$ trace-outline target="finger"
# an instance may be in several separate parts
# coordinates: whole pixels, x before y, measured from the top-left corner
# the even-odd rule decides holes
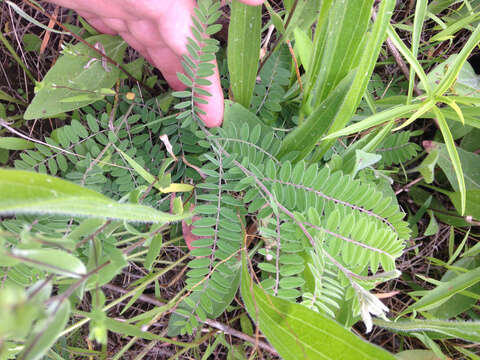
[[[131,11],[131,0],[124,0],[120,3],[116,0],[46,0],[49,2],[57,4],[61,6],[73,9],[78,12],[83,10],[95,14],[95,17],[109,18],[132,19],[135,17],[134,12]]]
[[[209,92],[211,96],[206,96],[200,95],[199,97],[204,99],[209,102],[206,104],[197,104],[198,107],[206,113],[205,115],[201,114],[200,117],[207,127],[214,127],[219,126],[222,124],[224,112],[224,103],[223,92],[221,87],[219,74],[218,67],[216,61],[214,61],[214,74],[207,79],[212,83],[208,86],[201,86],[201,88]]]
[[[95,28],[98,32],[111,35],[115,35],[119,32],[107,26],[102,19],[91,14],[91,13],[80,10],[77,13],[87,20],[88,23]]]
[[[195,104],[206,114],[199,114],[200,118],[206,126],[211,127],[220,126],[223,120],[224,105],[223,92],[220,83],[220,79],[216,60],[215,63],[214,74],[207,79],[212,83],[207,86],[201,86],[199,87],[209,92],[212,96],[208,96],[199,95],[199,97],[209,102],[206,104]],[[156,47],[147,49],[147,52],[153,64],[160,70],[172,89],[178,91],[187,88],[177,77],[177,72],[184,72],[180,58],[168,47]]]
[[[248,5],[255,6],[262,4],[265,1],[263,0],[240,0],[240,2],[241,2]]]
[[[179,72],[183,72],[183,70],[180,59],[169,47],[163,46],[158,47],[148,48],[147,52],[153,63],[162,73],[162,74],[169,84],[171,88],[177,91],[186,89],[186,86],[178,79],[177,74]]]
[[[176,0],[174,5],[170,6],[161,20],[157,24],[159,32],[162,36],[164,42],[180,59],[182,55],[187,53],[186,45],[188,36],[193,38],[191,31],[192,22],[191,18],[195,5],[195,0]],[[207,86],[199,86],[203,89],[207,91],[212,95],[208,97],[198,96],[208,101],[208,104],[197,104],[198,107],[206,113],[199,116],[207,127],[219,126],[223,120],[224,103],[223,96],[217,64],[215,60],[214,65],[214,74],[207,79],[212,83]],[[171,72],[169,67],[165,72],[161,72],[167,77],[175,75]],[[184,72],[181,68],[178,72]]]

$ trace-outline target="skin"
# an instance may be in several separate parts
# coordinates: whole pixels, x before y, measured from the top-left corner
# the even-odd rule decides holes
[[[99,31],[106,34],[119,35],[131,46],[144,56],[149,62],[160,70],[171,87],[175,90],[184,90],[185,86],[177,79],[176,72],[183,72],[181,64],[182,55],[186,53],[187,36],[191,36],[191,15],[196,4],[196,0],[47,0],[50,2],[73,9]],[[215,61],[215,74],[209,79],[212,84],[203,88],[213,95],[208,98],[209,104],[197,104],[206,114],[201,117],[207,127],[219,126],[223,119],[223,95],[220,83],[218,69]],[[246,4],[254,6],[262,4],[264,0],[238,0]]]

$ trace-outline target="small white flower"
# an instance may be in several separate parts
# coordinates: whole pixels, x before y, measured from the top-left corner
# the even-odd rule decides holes
[[[357,284],[353,282],[352,285],[358,296],[360,307],[360,313],[363,321],[366,327],[366,333],[369,333],[372,329],[372,319],[371,314],[380,317],[385,320],[389,321],[385,315],[389,310],[378,298]]]

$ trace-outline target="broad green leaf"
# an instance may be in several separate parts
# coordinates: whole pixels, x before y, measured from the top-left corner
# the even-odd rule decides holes
[[[283,21],[281,17],[272,7],[268,2],[265,2],[265,5],[270,16],[272,22],[278,32],[283,35],[285,34],[285,29]]]
[[[363,359],[394,359],[393,355],[384,350],[362,340],[333,320],[302,305],[295,303],[266,294],[261,288],[253,283],[248,271],[245,253],[241,259],[243,264],[241,290],[242,298],[249,314],[265,336],[278,352],[281,357],[286,360],[299,359],[350,359],[354,360]]]
[[[480,76],[476,74],[471,64],[467,60],[460,69],[455,82],[450,88],[450,92],[456,95],[468,97],[480,97]],[[459,54],[453,54],[446,60],[438,65],[428,73],[427,78],[431,87],[435,87],[446,75],[449,69],[457,58]],[[422,88],[422,84],[419,84],[419,88]]]
[[[30,141],[24,139],[13,137],[0,137],[0,149],[13,150],[21,150],[30,149],[34,148],[34,143]]]
[[[80,278],[81,276],[86,274],[86,268],[82,261],[75,256],[64,251],[55,249],[20,249],[16,248],[11,250],[10,254],[15,258],[17,258],[30,266],[53,273],[74,278]]]
[[[444,10],[453,4],[457,2],[457,0],[433,0],[428,6],[428,11],[434,14],[437,14]]]
[[[436,234],[437,234],[440,229],[432,210],[427,210],[427,212],[430,218],[429,224],[428,225],[424,232],[424,236],[432,236]]]
[[[465,179],[465,186],[467,190],[480,189],[480,155],[457,148],[457,149]],[[446,145],[438,142],[428,142],[426,148],[427,152],[437,152],[439,157],[438,160],[438,164],[447,177],[452,187],[455,191],[459,191],[458,183],[455,175],[455,171],[447,150]]]
[[[8,162],[9,158],[9,151],[4,149],[1,149],[0,147],[0,164],[6,165],[5,164]]]
[[[234,103],[230,101],[225,101],[225,111],[223,127],[233,126],[240,123],[247,123],[249,129],[254,129],[259,124],[263,133],[269,131],[269,127],[268,127],[253,113],[238,103]]]
[[[231,11],[229,29],[229,37],[227,53],[228,61],[228,66],[230,74],[231,86],[235,101],[248,108],[250,104],[256,80],[261,42],[262,11],[260,6],[251,6],[244,4],[237,0],[233,0],[231,7]]]
[[[467,190],[465,194],[466,201],[465,204],[462,203],[463,195],[459,192],[446,192],[455,207],[461,215],[463,210],[465,216],[470,216],[474,219],[478,221],[480,220],[480,189],[476,189],[472,190]],[[463,204],[465,207],[464,209]]]
[[[124,69],[129,73],[136,79],[140,81],[142,80],[142,72],[145,60],[142,57],[135,60],[134,61],[124,65]],[[124,73],[121,74],[121,79],[128,79],[128,76]]]
[[[449,281],[442,283],[432,290],[431,290],[424,296],[406,309],[402,314],[406,314],[415,311],[424,311],[434,309],[446,301],[451,297],[456,294],[474,285],[480,281],[480,267],[476,268],[458,276]]]
[[[151,239],[150,244],[148,247],[148,251],[145,259],[144,266],[148,271],[151,271],[154,262],[160,253],[160,252],[162,248],[162,241],[163,239],[161,234],[155,236]]]
[[[82,42],[73,46],[68,46],[55,64],[48,72],[42,81],[36,85],[36,95],[24,114],[26,120],[49,117],[83,107],[103,97],[103,95],[95,93],[102,88],[111,88],[119,78],[120,70],[112,64],[106,64],[106,69],[102,64],[99,54]],[[105,49],[106,55],[121,64],[127,45],[121,38],[108,35],[96,35],[85,40],[92,45],[99,43]],[[67,99],[86,94],[93,97],[76,101],[62,102],[63,99]]]
[[[373,165],[379,161],[381,160],[382,156],[378,154],[370,153],[369,153],[359,149],[355,151],[355,164],[352,173],[351,173],[353,177],[361,170]]]
[[[69,300],[65,300],[60,304],[54,302],[50,305],[47,312],[48,316],[36,324],[33,331],[27,340],[22,351],[17,358],[20,360],[36,360],[41,359],[48,350],[56,341],[61,332],[65,327],[69,319],[71,308]]]
[[[24,289],[18,286],[10,286],[8,283],[1,288],[0,289],[0,317],[2,320],[0,323],[0,337],[4,339],[7,338],[13,338],[22,339],[26,337],[31,330],[33,322],[37,319],[38,316],[43,314],[43,306],[37,297],[37,299],[29,299],[28,294]],[[46,285],[47,290],[50,288]]]
[[[115,219],[136,222],[142,222],[165,223],[177,221],[191,217],[191,213],[185,213],[180,216],[161,212],[147,206],[124,203],[119,203],[99,193],[58,178],[42,174],[27,171],[0,169],[0,191],[3,195],[0,199],[0,214],[6,215],[17,214],[55,214],[73,216]]]
[[[431,320],[420,320],[414,319],[408,320],[404,320],[393,322],[377,319],[373,322],[379,326],[395,331],[406,333],[419,332],[431,332],[441,334],[443,338],[463,339],[464,340],[476,343],[480,343],[480,322],[476,321],[461,321]]]

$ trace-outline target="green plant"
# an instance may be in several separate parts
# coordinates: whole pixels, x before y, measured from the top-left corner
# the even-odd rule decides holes
[[[82,325],[90,323],[89,338],[103,345],[95,355],[106,357],[107,330],[133,337],[113,358],[119,360],[138,339],[164,342],[181,348],[176,357],[209,341],[205,359],[221,344],[232,354],[255,356],[257,346],[286,359],[346,356],[350,358],[393,359],[393,355],[358,338],[349,330],[361,319],[369,333],[373,325],[416,337],[438,355],[443,352],[434,340],[460,339],[478,343],[478,322],[445,321],[443,311],[453,318],[478,307],[478,246],[467,247],[471,232],[462,228],[479,221],[478,149],[468,149],[468,135],[478,126],[478,83],[465,59],[480,41],[477,27],[461,51],[427,73],[417,59],[422,52],[420,38],[425,21],[452,4],[446,1],[440,8],[421,0],[416,4],[412,26],[390,26],[395,1],[382,0],[376,8],[373,1],[285,0],[281,11],[267,4],[268,23],[277,29],[277,40],[259,67],[262,11],[233,2],[227,58],[233,101],[226,101],[224,126],[208,130],[202,125],[199,105],[209,101],[205,90],[220,43],[205,36],[218,32],[219,1],[201,0],[195,12],[194,28],[179,78],[189,89],[149,98],[125,86],[110,89],[120,77],[120,71],[108,72],[93,50],[84,44],[67,46],[63,56],[37,87],[38,91],[25,117],[45,117],[72,110],[66,125],[58,126],[41,141],[26,135],[4,120],[0,124],[18,137],[0,138],[0,149],[20,152],[13,163],[16,170],[0,170],[0,212],[4,217],[0,229],[0,270],[6,284],[0,297],[0,313],[7,319],[0,327],[0,356],[34,359],[44,354],[54,357],[70,345],[51,347],[60,335],[76,336]],[[437,219],[464,231],[460,246],[455,247],[455,235],[450,235],[448,261],[428,260],[449,270],[437,279],[422,277],[436,287],[427,292],[403,275],[401,280],[413,287],[413,303],[402,311],[387,308],[377,297],[378,286],[388,286],[401,276],[401,258],[412,234],[418,235],[425,213],[431,220],[423,235],[439,233]],[[368,84],[387,36],[411,66],[404,95],[397,94],[401,85],[389,92],[380,84],[373,95]],[[145,268],[144,272],[118,299],[107,299],[105,292],[128,263]],[[436,118],[438,126],[437,142],[423,142],[428,156],[420,163],[422,148],[415,142],[424,130],[394,132],[422,118]],[[243,335],[215,320],[231,310],[242,311],[242,306],[275,349],[252,338],[253,329],[245,313],[239,315]],[[160,280],[176,267],[186,264],[185,287],[163,302]],[[102,42],[106,54],[122,64],[124,45],[119,39],[102,35],[85,39],[90,43]],[[424,177],[413,181],[410,198],[420,206],[406,220],[396,195],[409,189],[408,177],[419,172]],[[250,341],[251,346],[230,345],[223,336],[196,331],[205,324]],[[85,78],[62,92],[58,81],[71,65]],[[127,317],[135,302],[144,299],[156,307]],[[450,211],[425,189],[449,196],[457,212]],[[169,314],[167,337],[158,335],[151,326]],[[396,32],[408,27],[413,39],[409,50]],[[187,254],[180,256],[187,227],[194,239]],[[79,299],[90,298],[88,310],[80,311]],[[454,24],[448,33],[442,30],[432,43],[454,32]],[[422,94],[414,96],[416,73]],[[472,127],[455,130],[452,120]],[[107,312],[122,303],[118,317]],[[396,119],[410,117],[394,129]],[[390,309],[401,321],[386,317]],[[146,288],[153,289],[155,297],[144,294]],[[166,255],[173,244],[176,257]]]

